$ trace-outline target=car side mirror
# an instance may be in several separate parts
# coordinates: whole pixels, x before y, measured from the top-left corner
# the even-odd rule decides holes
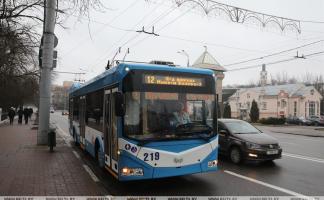
[[[227,131],[225,130],[220,130],[219,133],[219,135],[225,135],[223,136],[227,135]]]
[[[121,92],[117,92],[115,93],[114,94],[115,110],[115,115],[120,117],[125,115],[125,109],[124,96]]]

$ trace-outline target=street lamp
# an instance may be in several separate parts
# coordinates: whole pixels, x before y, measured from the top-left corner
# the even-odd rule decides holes
[[[189,67],[189,57],[188,53],[184,50],[180,50],[182,51],[178,51],[177,53],[184,55],[187,57],[187,67]]]

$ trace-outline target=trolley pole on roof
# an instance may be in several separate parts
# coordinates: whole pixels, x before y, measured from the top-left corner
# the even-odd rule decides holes
[[[44,4],[44,10],[45,8],[44,17],[44,23],[42,43],[41,49],[42,49],[40,57],[41,71],[40,81],[39,88],[40,93],[39,112],[39,127],[37,137],[37,144],[44,145],[48,143],[49,124],[50,116],[50,99],[51,77],[51,73],[53,66],[54,45],[57,44],[57,40],[54,35],[56,8],[56,0],[47,0]]]

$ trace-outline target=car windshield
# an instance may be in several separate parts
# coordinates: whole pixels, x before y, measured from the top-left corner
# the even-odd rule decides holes
[[[163,140],[191,138],[208,138],[212,136],[213,132],[213,123],[214,95],[210,94],[199,94],[177,93],[144,92],[143,92],[126,92],[126,111],[124,119],[124,132],[128,137],[140,140]]]
[[[243,121],[231,121],[229,122],[225,122],[226,126],[230,131],[231,133],[236,134],[247,134],[252,133],[256,134],[261,132],[253,126],[247,122]]]

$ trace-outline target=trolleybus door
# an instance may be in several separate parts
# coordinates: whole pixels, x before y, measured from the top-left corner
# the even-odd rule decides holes
[[[86,102],[86,98],[85,96],[81,96],[80,98],[79,107],[79,119],[80,135],[80,143],[82,148],[84,149],[85,147],[85,122]]]
[[[104,101],[104,143],[105,161],[105,167],[108,168],[106,167],[110,168],[111,166],[111,142],[110,137],[111,115],[110,117],[111,111],[111,90],[109,89],[110,90],[105,90]]]
[[[118,174],[118,153],[117,155],[118,147],[117,125],[117,118],[115,115],[115,108],[114,97],[113,99],[114,94],[117,90],[117,88],[106,90],[105,91],[105,127],[104,138],[105,146],[105,164],[107,169],[108,167],[108,170],[112,171],[117,174]]]
[[[112,89],[111,102],[111,125],[112,123],[111,130],[111,154],[112,160],[111,158],[112,163],[111,163],[113,171],[114,170],[118,175],[118,142],[117,123],[117,117],[115,114],[115,100],[114,95],[118,90],[119,89],[116,88]]]

